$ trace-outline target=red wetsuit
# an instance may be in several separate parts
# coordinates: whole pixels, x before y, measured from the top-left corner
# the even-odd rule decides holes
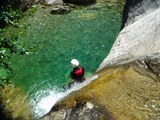
[[[85,80],[84,75],[85,71],[83,67],[78,66],[77,68],[76,66],[70,74],[71,78],[75,80],[77,82],[81,82],[81,83]]]

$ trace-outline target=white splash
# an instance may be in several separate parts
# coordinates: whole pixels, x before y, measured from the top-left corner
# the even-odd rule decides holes
[[[34,114],[36,118],[42,117],[44,115],[49,112],[53,105],[58,101],[69,94],[74,91],[76,91],[89,84],[89,83],[99,77],[96,75],[95,75],[91,77],[86,79],[86,81],[81,84],[76,84],[70,89],[64,92],[54,88],[55,89],[46,90],[42,90],[37,92],[34,96],[35,96],[31,102],[31,103],[33,107],[33,114]]]

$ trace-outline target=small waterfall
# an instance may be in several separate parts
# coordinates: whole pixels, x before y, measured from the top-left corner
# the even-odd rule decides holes
[[[35,117],[37,118],[41,117],[50,111],[50,110],[55,103],[60,100],[64,97],[71,93],[71,92],[76,91],[89,84],[89,83],[99,77],[96,75],[95,75],[91,77],[86,79],[86,81],[81,84],[76,84],[70,89],[66,91],[65,92],[57,88],[49,89],[39,90],[41,91],[36,92],[32,98],[30,103],[33,107],[33,110],[32,110]]]

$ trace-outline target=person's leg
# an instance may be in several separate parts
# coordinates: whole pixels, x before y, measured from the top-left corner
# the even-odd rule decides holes
[[[73,81],[68,84],[68,89],[69,89],[74,86],[74,82]]]

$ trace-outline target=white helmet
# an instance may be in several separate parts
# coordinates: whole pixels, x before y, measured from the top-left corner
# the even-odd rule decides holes
[[[75,67],[79,66],[79,64],[78,60],[74,59],[72,59],[71,62],[72,66]]]

